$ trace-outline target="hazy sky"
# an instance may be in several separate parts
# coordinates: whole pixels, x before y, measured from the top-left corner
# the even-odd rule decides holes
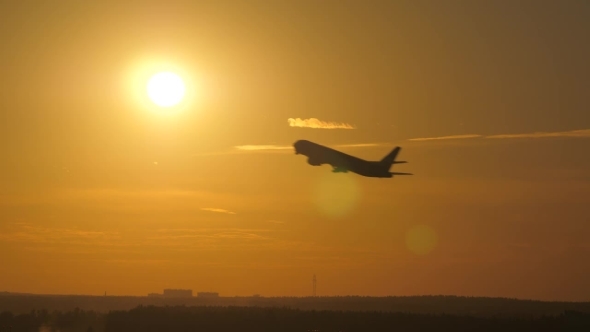
[[[218,292],[222,295],[311,295],[313,273],[317,275],[319,295],[399,295],[442,294],[590,301],[590,2],[584,0],[554,1],[327,1],[11,1],[0,2],[0,152],[0,290],[16,292],[141,295],[171,287]],[[410,161],[393,169],[416,175],[389,179],[364,178],[354,174],[332,173],[329,166],[313,167],[292,151],[292,143],[303,138],[376,161],[398,145],[402,147],[398,159]],[[187,81],[187,100],[165,113],[150,104],[144,91],[148,77],[162,69],[173,69]],[[311,124],[318,127],[331,123],[345,128],[332,129],[297,127]]]

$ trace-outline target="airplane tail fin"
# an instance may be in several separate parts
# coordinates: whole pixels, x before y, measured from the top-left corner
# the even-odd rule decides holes
[[[379,162],[385,166],[390,166],[395,163],[405,163],[403,162],[395,162],[395,157],[396,159],[397,155],[401,149],[401,147],[395,147],[395,148]]]

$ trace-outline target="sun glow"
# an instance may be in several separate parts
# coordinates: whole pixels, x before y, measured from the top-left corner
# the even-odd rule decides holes
[[[177,58],[167,59],[156,56],[144,56],[131,60],[128,67],[122,72],[121,81],[121,88],[122,97],[128,101],[130,108],[138,111],[141,116],[148,116],[157,119],[179,119],[179,115],[188,111],[194,111],[200,108],[204,97],[204,88],[201,84],[202,78],[198,71],[188,63]]]
[[[174,106],[181,102],[184,97],[186,90],[183,80],[176,74],[172,72],[160,72],[151,77],[148,82],[146,87],[149,98],[157,105],[165,108]]]

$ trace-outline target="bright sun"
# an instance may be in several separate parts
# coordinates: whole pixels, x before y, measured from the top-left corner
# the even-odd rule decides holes
[[[147,84],[147,93],[150,99],[157,105],[161,107],[171,107],[181,102],[185,95],[186,90],[185,85],[181,77],[174,73],[170,72],[160,72],[150,78]]]

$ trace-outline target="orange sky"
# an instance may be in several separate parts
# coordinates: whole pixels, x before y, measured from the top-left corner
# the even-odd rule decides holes
[[[190,288],[195,291],[218,291],[223,295],[310,296],[312,275],[317,274],[319,295],[399,295],[442,294],[528,298],[551,300],[590,300],[590,119],[588,91],[590,84],[590,4],[586,1],[473,2],[469,1],[304,1],[211,1],[207,2],[139,1],[86,2],[8,1],[1,2],[0,106],[0,290],[17,292],[140,295],[168,288]],[[390,179],[370,179],[351,174],[331,174],[329,166],[313,167],[289,148],[297,139],[306,139],[375,161],[398,145],[403,147],[398,159],[410,161],[393,169],[417,175]],[[146,76],[169,65],[187,78],[189,98],[172,114],[157,112],[142,93]],[[313,118],[348,128],[329,129],[289,126]]]

